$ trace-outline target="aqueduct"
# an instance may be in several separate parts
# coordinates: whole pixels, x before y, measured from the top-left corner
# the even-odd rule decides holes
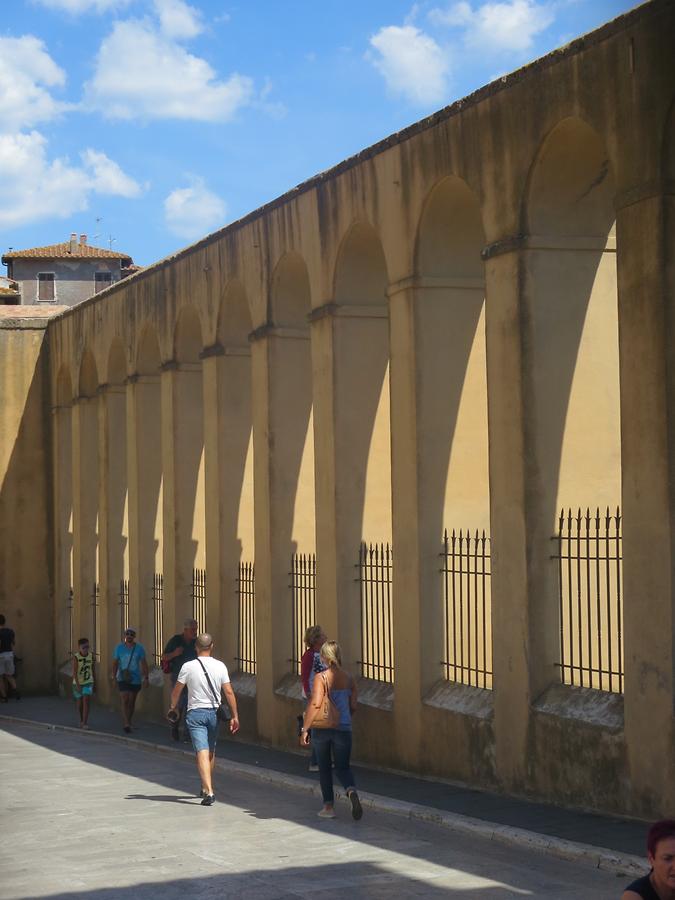
[[[248,733],[279,746],[293,743],[299,690],[295,666],[298,628],[314,616],[341,643],[348,667],[363,676],[355,745],[362,760],[562,802],[639,815],[664,814],[675,805],[674,406],[675,202],[675,5],[655,0],[375,146],[196,244],[49,320],[8,315],[2,322],[2,602],[22,630],[32,688],[51,689],[77,635],[90,632],[104,664],[126,615],[155,653],[183,616],[196,612],[234,673]],[[155,687],[145,697],[146,708],[158,714],[165,700]]]

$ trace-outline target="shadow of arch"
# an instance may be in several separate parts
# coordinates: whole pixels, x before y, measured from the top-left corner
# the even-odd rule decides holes
[[[448,631],[446,647],[442,582],[438,575],[438,559],[444,531],[489,532],[489,482],[484,268],[480,253],[486,241],[478,197],[462,179],[449,175],[433,187],[424,205],[417,233],[413,290],[414,356],[417,402],[417,460],[420,568],[428,657],[434,661],[424,676],[425,685],[445,677],[483,687],[491,685],[488,679],[479,679],[478,671],[492,670],[467,623],[471,620],[476,633],[486,633],[486,647],[491,646],[489,610],[484,623],[466,618],[466,626],[456,632]],[[456,648],[467,668],[445,670],[438,665],[439,661],[454,662],[449,646]]]
[[[237,665],[239,609],[236,588],[240,562],[254,563],[254,510],[251,376],[251,349],[248,337],[253,327],[245,289],[239,281],[233,280],[225,288],[218,313],[217,340],[222,348],[217,367],[218,389],[218,445],[217,476],[220,512],[220,584],[221,600],[218,639],[229,665],[233,670]]]
[[[340,490],[343,513],[348,523],[343,538],[347,543],[341,551],[353,565],[357,560],[360,541],[391,541],[391,494],[388,366],[389,360],[388,308],[386,295],[388,280],[385,257],[378,234],[368,222],[356,222],[341,241],[336,264],[334,298],[339,311],[335,321],[335,349],[339,382],[335,399],[335,413],[338,426],[335,451],[338,459],[343,459],[346,477]]]
[[[74,642],[72,611],[73,569],[73,506],[72,483],[73,450],[72,445],[72,411],[73,387],[69,368],[64,364],[58,371],[56,379],[55,440],[55,478],[56,566],[55,578],[56,582],[55,596],[56,618],[56,660],[59,665],[68,661]]]
[[[275,410],[271,438],[276,458],[275,465],[282,473],[283,484],[277,498],[278,534],[288,563],[293,552],[313,552],[315,544],[314,525],[314,444],[312,425],[312,362],[308,318],[311,308],[310,284],[306,265],[300,254],[289,252],[282,256],[272,274],[270,296],[270,312],[274,329],[270,347],[272,369],[275,381]]]
[[[527,346],[529,382],[527,396],[534,414],[528,417],[537,463],[531,474],[533,488],[545,499],[544,522],[549,530],[554,528],[558,506],[616,503],[619,495],[618,418],[618,327],[613,200],[615,189],[609,158],[600,136],[582,120],[570,117],[557,125],[545,138],[533,164],[523,208],[523,224],[529,240],[526,256],[526,287],[529,340]],[[593,443],[583,440],[583,433],[596,435]],[[607,489],[607,470],[612,470],[612,487]]]
[[[173,524],[176,544],[175,609],[177,622],[189,615],[195,615],[202,629],[206,628],[205,616],[201,613],[197,616],[192,601],[192,575],[195,568],[205,569],[205,530],[204,411],[201,356],[203,345],[201,323],[197,309],[191,305],[184,305],[179,312],[174,331],[174,350],[177,367],[171,376],[174,381],[174,425],[172,439],[174,443],[174,469],[175,519]]]
[[[85,348],[80,365],[78,384],[77,420],[78,426],[75,432],[78,439],[74,447],[73,492],[77,499],[74,503],[74,581],[75,621],[84,635],[88,636],[97,655],[101,653],[101,626],[98,603],[99,577],[99,490],[100,486],[99,403],[97,395],[99,378],[94,356],[89,348]]]
[[[560,122],[545,138],[532,165],[523,210],[523,230],[528,234],[522,260],[524,329],[523,345],[525,426],[527,457],[527,526],[531,536],[529,567],[536,607],[531,609],[531,641],[538,650],[532,668],[534,690],[541,690],[565,673],[552,667],[560,661],[561,628],[556,567],[550,560],[550,537],[557,532],[560,508],[615,507],[620,501],[621,469],[617,292],[613,202],[615,189],[611,165],[602,139],[589,125],[574,117]],[[595,626],[579,622],[570,626],[565,642]]]
[[[147,322],[141,326],[135,354],[135,375],[127,389],[132,400],[136,442],[130,449],[129,463],[136,466],[135,477],[132,469],[127,473],[135,488],[137,511],[130,521],[136,530],[137,568],[131,571],[130,600],[138,603],[141,628],[148,645],[153,640],[155,653],[163,642],[163,622],[160,616],[160,607],[155,610],[153,600],[154,575],[163,575],[163,512],[162,415],[160,375],[161,357],[158,336],[153,325]],[[133,591],[137,592],[137,597],[133,598]]]
[[[99,555],[105,554],[105,593],[101,590],[102,649],[109,651],[119,639],[124,626],[124,610],[121,603],[122,582],[129,579],[129,531],[127,449],[127,368],[124,344],[119,336],[112,340],[108,353],[105,398],[105,415],[104,454],[101,460],[101,476],[104,482],[105,509],[108,520],[101,524],[105,529],[105,538],[99,548]],[[131,621],[138,621],[135,614]]]

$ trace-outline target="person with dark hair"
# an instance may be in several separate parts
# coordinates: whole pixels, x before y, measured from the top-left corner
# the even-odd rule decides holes
[[[6,627],[6,620],[4,615],[0,615],[0,702],[7,702],[9,694],[12,692],[16,699],[21,699],[17,690],[15,678],[14,648],[15,644],[15,633],[12,628]]]
[[[171,689],[175,687],[178,675],[184,663],[198,658],[195,646],[198,630],[197,620],[193,618],[185,618],[183,625],[183,630],[170,638],[165,647],[162,657],[163,668],[170,676]],[[172,739],[176,741],[180,741],[180,726],[181,720],[185,715],[187,708],[187,692],[181,694],[178,710],[178,720],[170,722],[170,731]],[[186,726],[183,739],[185,743],[190,740]]]
[[[132,731],[131,724],[137,698],[142,686],[148,686],[148,669],[145,650],[142,644],[136,642],[136,628],[128,627],[124,630],[123,641],[116,646],[113,654],[112,679],[116,684],[120,693],[123,729],[126,734]]]
[[[647,835],[647,856],[651,870],[649,874],[631,883],[624,891],[621,900],[675,900],[675,819],[660,820],[652,825]]]

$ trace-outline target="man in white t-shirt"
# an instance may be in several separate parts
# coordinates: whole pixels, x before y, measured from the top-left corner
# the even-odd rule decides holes
[[[170,721],[176,716],[182,691],[187,687],[188,695],[185,723],[190,735],[196,755],[196,762],[202,785],[202,805],[211,806],[215,801],[212,784],[212,775],[215,763],[215,752],[218,727],[217,709],[224,697],[233,713],[228,725],[233,735],[239,730],[239,722],[236,698],[230,682],[228,671],[224,663],[212,657],[213,639],[209,634],[203,633],[196,638],[197,659],[183,663],[171,696]]]

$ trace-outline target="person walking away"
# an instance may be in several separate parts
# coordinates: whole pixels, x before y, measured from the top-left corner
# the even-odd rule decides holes
[[[351,675],[342,669],[341,650],[336,641],[326,641],[319,652],[327,670],[315,677],[311,698],[307,708],[303,730],[303,740],[306,745],[311,741],[314,745],[318,762],[321,788],[324,805],[317,815],[323,818],[335,818],[331,753],[337,775],[350,801],[353,819],[358,820],[362,818],[362,809],[350,763],[352,744],[352,717],[357,705],[357,692],[355,682]],[[312,724],[322,706],[326,692],[339,711],[339,721],[335,728],[312,728]]]
[[[198,628],[198,622],[193,618],[185,618],[182,632],[172,636],[166,644],[162,658],[162,664],[168,664],[172,691],[175,686],[180,669],[184,663],[197,658],[195,644]],[[180,723],[186,712],[187,692],[182,692],[181,696],[180,705],[177,711],[179,715],[177,721],[170,723],[172,740],[180,741]],[[190,740],[186,727],[183,736],[184,741]]]
[[[79,715],[81,729],[87,730],[90,700],[95,690],[95,666],[94,654],[90,650],[89,639],[83,637],[78,640],[78,651],[73,655],[72,676],[72,685],[73,695]]]
[[[185,720],[195,752],[197,769],[201,780],[201,806],[211,806],[215,801],[212,780],[214,768],[218,726],[217,710],[224,697],[229,705],[232,716],[229,722],[230,734],[236,734],[240,728],[236,698],[231,685],[227,668],[223,662],[213,657],[213,638],[205,632],[196,638],[197,659],[183,663],[171,696],[170,720],[177,712],[181,694],[187,688],[187,711]]]
[[[137,698],[142,686],[148,686],[148,669],[145,650],[141,644],[136,642],[136,629],[129,627],[124,632],[124,640],[116,646],[113,654],[112,677],[120,692],[123,729],[125,733],[131,732],[131,724]]]
[[[320,650],[327,638],[320,625],[314,625],[307,628],[304,635],[304,641],[306,649],[301,658],[301,677],[303,697],[303,708],[306,709],[308,701],[311,696],[314,678],[317,673],[324,670],[325,666],[321,660]],[[309,772],[318,772],[318,765],[315,752],[314,745],[310,744],[311,750],[309,768]]]
[[[649,874],[636,880],[627,887],[622,895],[621,900],[675,900],[675,819],[657,821],[650,828],[647,838],[647,856],[651,870]]]
[[[17,688],[15,678],[15,664],[14,659],[15,637],[15,632],[10,628],[6,626],[6,621],[5,616],[0,614],[0,702],[7,702],[10,694],[13,694],[17,701],[21,698]]]

